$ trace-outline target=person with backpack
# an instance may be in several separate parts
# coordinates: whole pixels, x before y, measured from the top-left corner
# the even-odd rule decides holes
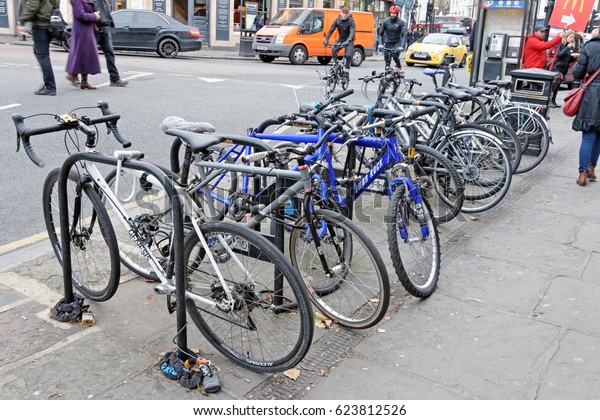
[[[59,7],[60,0],[21,0],[19,7],[18,20],[19,18],[19,32],[26,22],[30,22],[32,26],[31,31],[33,42],[33,47],[34,53],[42,71],[44,85],[33,93],[36,95],[55,96],[57,89],[54,74],[50,57],[50,44],[53,37],[49,30],[50,22],[50,18],[54,9]]]
[[[355,21],[351,15],[349,7],[345,6],[341,8],[339,17],[334,20],[326,35],[323,43],[325,46],[329,46],[329,40],[334,31],[337,29],[338,33],[338,38],[336,42],[345,48],[344,56],[345,58],[345,65],[343,77],[349,80],[349,72],[352,61],[352,55],[354,47],[354,42],[356,27]]]
[[[399,6],[395,5],[392,5],[389,10],[389,16],[383,22],[379,31],[380,44],[384,44],[384,53],[385,67],[386,69],[390,68],[392,57],[398,70],[402,70],[402,66],[399,57],[404,45],[406,34],[406,26],[404,21],[398,17],[400,10]]]

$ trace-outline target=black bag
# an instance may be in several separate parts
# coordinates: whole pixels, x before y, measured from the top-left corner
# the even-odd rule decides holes
[[[50,19],[49,31],[56,40],[61,41],[66,41],[66,23],[62,16],[61,12],[59,8],[55,8],[52,12]]]

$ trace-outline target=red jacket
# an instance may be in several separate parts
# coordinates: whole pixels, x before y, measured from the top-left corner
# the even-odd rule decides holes
[[[536,35],[532,34],[527,38],[524,50],[523,61],[523,68],[534,68],[545,69],[546,63],[547,61],[546,50],[555,46],[561,42],[562,38],[558,36],[549,41],[545,42]]]

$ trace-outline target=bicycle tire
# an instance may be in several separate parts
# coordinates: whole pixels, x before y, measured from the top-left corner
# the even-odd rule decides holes
[[[508,125],[500,121],[487,119],[480,120],[475,124],[462,124],[457,128],[464,128],[483,129],[497,138],[501,143],[510,156],[512,172],[515,173],[519,166],[522,154],[522,147],[519,138],[514,130]]]
[[[426,298],[433,294],[438,282],[441,262],[441,252],[439,235],[430,204],[426,198],[422,197],[422,209],[428,231],[428,235],[423,241],[422,236],[422,228],[419,223],[416,202],[411,200],[405,184],[400,183],[394,191],[388,211],[387,223],[388,245],[394,269],[401,283],[408,293],[418,298]]]
[[[307,225],[305,216],[299,219],[289,238],[289,254],[291,262],[299,272],[309,291],[309,296],[314,305],[325,315],[344,326],[359,329],[368,328],[377,324],[384,316],[388,307],[391,293],[388,275],[382,258],[374,244],[365,233],[346,217],[325,209],[315,209],[313,215],[319,234],[322,250],[317,250]],[[324,271],[318,255],[321,251],[327,260],[329,268],[336,275],[330,278]]]
[[[433,210],[434,218],[436,224],[447,223],[456,217],[461,211],[464,201],[464,190],[463,179],[452,162],[445,156],[437,150],[425,145],[417,144],[414,162],[415,175],[417,176],[417,181],[421,187],[423,195],[427,198]],[[404,147],[401,152],[408,154],[408,148]]]
[[[71,236],[71,256],[72,282],[76,289],[85,297],[94,301],[101,302],[110,299],[116,292],[119,286],[120,270],[117,242],[111,221],[98,195],[91,184],[85,183],[81,188],[82,193],[80,214],[77,218],[77,226]],[[45,224],[49,239],[58,261],[63,265],[62,247],[60,233],[60,213],[58,197],[58,180],[60,168],[56,168],[49,173],[45,180],[43,188],[43,211]],[[73,169],[69,174],[67,184],[69,215],[69,223],[73,224],[74,219],[75,190],[81,181],[81,176]]]
[[[449,159],[454,165],[463,179],[464,191],[464,201],[461,211],[465,213],[475,213],[487,210],[498,204],[507,193],[511,183],[512,173],[510,161],[510,157],[503,147],[496,138],[481,130],[465,129],[460,129],[447,136],[444,140],[437,145],[436,149]]]
[[[314,320],[307,292],[296,270],[275,246],[259,234],[241,225],[225,221],[202,223],[201,230],[204,238],[211,248],[211,252],[218,264],[220,273],[232,287],[235,302],[225,309],[226,297],[213,266],[206,259],[206,252],[195,231],[187,235],[184,246],[186,270],[186,304],[189,315],[204,337],[220,352],[238,365],[256,372],[267,373],[281,372],[293,367],[301,361],[308,351],[312,341]],[[230,246],[238,245],[234,255],[243,262],[244,271],[220,244],[219,237],[224,238]],[[282,273],[280,286],[273,285],[275,269]],[[194,299],[194,295],[207,297],[212,300],[212,304],[204,304]],[[251,274],[244,270],[252,270]]]
[[[492,117],[493,120],[504,122],[514,130],[521,141],[522,153],[520,164],[515,173],[524,173],[529,171],[538,166],[544,159],[547,154],[551,140],[551,133],[546,121],[542,114],[527,107],[523,106],[511,106],[497,112]]]

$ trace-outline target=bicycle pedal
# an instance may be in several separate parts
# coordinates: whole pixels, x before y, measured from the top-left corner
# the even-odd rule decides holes
[[[82,314],[81,321],[81,326],[84,327],[90,327],[94,325],[95,323],[95,314],[91,312],[85,312]]]

